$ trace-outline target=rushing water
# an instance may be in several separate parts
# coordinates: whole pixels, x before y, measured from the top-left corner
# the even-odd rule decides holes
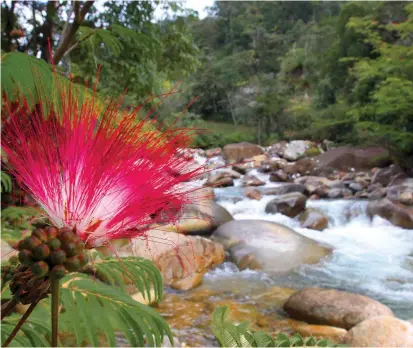
[[[248,290],[275,285],[287,287],[300,288],[315,286],[345,290],[366,295],[376,299],[392,308],[396,316],[405,319],[413,319],[413,230],[401,229],[378,217],[371,221],[366,214],[367,201],[345,200],[307,200],[307,207],[315,207],[326,213],[330,219],[329,227],[322,232],[301,228],[296,220],[280,214],[265,214],[265,206],[275,196],[264,196],[260,201],[248,200],[242,193],[239,180],[236,180],[234,187],[215,189],[218,203],[225,207],[236,219],[260,219],[281,223],[312,239],[331,245],[334,249],[332,256],[316,265],[304,265],[288,275],[275,277],[260,271],[239,271],[235,265],[228,262],[206,274],[204,279],[205,287],[218,287],[223,290],[231,291],[231,287]],[[268,175],[252,172],[268,183],[266,187],[280,185],[269,182]]]

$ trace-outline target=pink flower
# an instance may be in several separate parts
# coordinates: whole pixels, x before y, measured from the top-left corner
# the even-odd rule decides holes
[[[14,105],[4,98],[4,108],[7,118],[2,131],[2,148],[7,155],[11,171],[27,190],[45,210],[53,223],[58,227],[74,227],[78,235],[91,247],[100,245],[109,240],[143,235],[148,226],[157,223],[174,223],[179,217],[184,206],[192,201],[194,188],[185,183],[205,172],[204,166],[198,165],[188,171],[188,157],[178,155],[179,148],[188,146],[191,140],[192,129],[169,129],[165,132],[143,132],[148,120],[136,121],[141,105],[121,120],[116,122],[120,109],[120,103],[108,102],[102,103],[93,96],[80,98],[73,87],[66,89],[59,86],[59,106],[48,105],[49,112],[44,112],[44,105],[38,104],[33,110],[22,96]]]

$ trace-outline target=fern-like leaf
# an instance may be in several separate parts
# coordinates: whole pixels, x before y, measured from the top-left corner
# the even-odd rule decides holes
[[[60,315],[61,331],[66,332],[71,332],[75,333],[77,345],[81,345],[83,341],[90,342],[95,346],[102,346],[101,342],[98,340],[99,334],[105,337],[110,346],[115,346],[115,331],[121,331],[132,346],[143,346],[146,340],[150,346],[160,346],[166,334],[172,343],[173,338],[170,329],[166,323],[155,310],[134,300],[122,290],[86,276],[73,275],[63,279],[64,286],[61,290],[61,300],[64,309]]]
[[[133,283],[144,298],[151,302],[153,294],[154,292],[156,302],[160,302],[162,300],[163,292],[163,283],[162,276],[157,267],[150,261],[148,259],[135,257],[118,258],[114,257],[107,257],[109,258],[95,259],[93,263],[94,272],[97,276],[99,278],[112,285],[116,285],[120,286],[122,290],[125,290],[124,279],[126,277]]]
[[[3,171],[1,171],[1,187],[0,191],[1,193],[5,192],[6,193],[10,193],[12,190],[12,180],[10,176],[6,173]]]

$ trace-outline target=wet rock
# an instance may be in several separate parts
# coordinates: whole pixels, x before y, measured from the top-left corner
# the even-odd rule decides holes
[[[282,195],[284,194],[297,192],[303,194],[308,195],[309,193],[305,185],[291,183],[289,184],[285,184],[281,186],[277,187],[264,188],[262,192],[263,192],[264,195]]]
[[[250,188],[248,188],[244,190],[246,197],[247,197],[254,200],[261,200],[262,196],[260,191],[256,189]]]
[[[355,182],[351,183],[350,183],[348,187],[352,192],[358,192],[363,190],[364,188],[364,186],[359,183]]]
[[[309,200],[319,200],[321,197],[316,194],[312,194],[309,198]]]
[[[134,256],[147,258],[153,261],[160,270],[165,283],[173,288],[181,290],[187,290],[196,287],[202,282],[203,276],[210,268],[223,262],[225,257],[224,247],[220,244],[199,236],[185,236],[181,234],[156,230],[151,230],[147,232],[147,238],[136,238],[130,247]]]
[[[269,150],[270,155],[276,155],[282,157],[283,157],[287,145],[287,141],[282,141],[272,145]]]
[[[316,242],[297,233],[293,230],[283,225],[271,222],[260,220],[234,220],[219,227],[213,234],[213,239],[218,241],[224,245],[230,252],[232,258],[237,265],[241,268],[261,268],[273,272],[280,273],[287,272],[302,264],[309,263],[316,263],[331,252],[330,248],[321,245]]]
[[[233,178],[227,173],[221,172],[210,176],[205,184],[205,186],[212,187],[225,187],[232,186],[234,185]]]
[[[363,321],[351,329],[344,338],[343,343],[353,347],[413,347],[413,325],[409,322],[398,319],[391,316],[375,316],[377,317],[370,318]]]
[[[301,159],[300,159],[296,162],[285,167],[284,169],[286,173],[291,175],[296,174],[305,175],[309,175],[313,173],[317,165],[317,163],[314,158],[310,158],[306,157]]]
[[[224,155],[228,162],[238,162],[244,159],[253,157],[254,156],[263,154],[263,149],[258,145],[246,142],[239,143],[225,145],[223,149]]]
[[[333,199],[337,199],[341,198],[348,197],[352,196],[352,191],[348,189],[342,188],[333,188],[328,192],[327,197]]]
[[[260,167],[262,164],[263,163],[267,161],[268,159],[267,155],[263,154],[255,156],[254,156],[250,159],[252,162],[253,167],[256,168]]]
[[[291,296],[284,305],[284,309],[292,318],[312,324],[330,325],[346,329],[349,329],[367,319],[376,316],[382,315],[393,316],[391,309],[377,301],[365,296],[332,289],[312,288],[307,288],[296,293]]]
[[[285,182],[289,180],[289,178],[287,174],[282,170],[280,169],[275,172],[271,172],[269,180],[272,182]]]
[[[403,173],[396,174],[392,179],[388,185],[389,186],[394,186],[403,184],[405,181],[409,179],[409,177],[405,172],[401,172]]]
[[[328,178],[313,176],[304,176],[294,180],[294,183],[299,184],[305,185],[310,193],[313,193],[317,187],[324,186],[331,188],[338,181],[329,180]]]
[[[260,186],[265,185],[265,182],[253,175],[245,175],[242,180],[242,186],[246,187],[247,186]]]
[[[380,184],[384,186],[384,187],[389,185],[395,175],[399,174],[404,172],[400,166],[396,165],[391,165],[391,166],[384,168],[379,168],[374,174],[372,178],[372,184],[380,183]]]
[[[258,168],[257,171],[261,173],[269,173],[274,170],[273,169],[273,168],[271,164],[264,164]]]
[[[307,197],[301,193],[295,192],[283,194],[270,201],[266,206],[265,211],[267,213],[273,213],[271,214],[280,213],[286,215],[290,217],[294,217],[300,214],[305,208]]]
[[[308,141],[299,140],[295,140],[290,142],[286,145],[283,155],[282,153],[282,157],[290,161],[296,161],[300,158],[304,156],[306,151],[310,148],[312,144]]]
[[[338,147],[315,157],[317,164],[318,171],[322,172],[323,170],[328,168],[345,171],[349,171],[370,169],[376,167],[384,167],[391,163],[390,154],[388,150],[384,148],[378,147],[354,148],[350,147]]]
[[[314,194],[321,198],[325,198],[327,197],[330,190],[330,188],[329,187],[325,185],[322,185],[317,187],[313,190],[313,194]]]
[[[382,198],[386,196],[387,192],[387,189],[382,187],[383,188],[378,188],[374,190],[368,194],[368,198],[372,200],[377,200]]]
[[[387,198],[392,201],[399,202],[406,205],[413,205],[413,179],[410,180],[406,180],[402,183],[404,184],[389,187],[387,191]]]
[[[317,230],[321,231],[328,227],[328,217],[321,211],[317,209],[313,208],[308,208],[299,216],[299,220],[300,222],[302,227],[305,228]]]
[[[413,208],[406,206],[402,204],[391,201],[386,198],[380,200],[370,201],[367,207],[367,214],[371,217],[377,215],[388,220],[393,224],[400,227],[407,229],[413,229]]]
[[[383,185],[379,184],[380,183],[377,183],[369,185],[367,190],[369,193],[375,191],[376,189],[383,188]],[[386,191],[387,193],[387,190]]]
[[[216,156],[222,156],[223,153],[221,148],[219,147],[215,148],[209,149],[205,151],[206,156],[209,158]]]
[[[242,164],[233,165],[232,168],[235,172],[237,172],[242,175],[245,175],[247,171],[250,167],[249,168],[249,164],[244,164],[240,163]]]

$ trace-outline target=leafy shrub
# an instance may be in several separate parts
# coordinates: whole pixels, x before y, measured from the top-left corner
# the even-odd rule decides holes
[[[310,157],[319,156],[317,155],[321,154],[321,150],[320,149],[316,147],[314,147],[307,149],[305,152],[305,156]]]
[[[251,330],[248,326],[248,322],[246,321],[238,325],[233,324],[229,319],[230,311],[227,306],[217,308],[213,315],[213,319],[211,325],[211,329],[222,347],[307,347],[311,346],[322,347],[345,347],[341,345],[334,344],[326,339],[318,340],[312,337],[304,338],[297,334],[293,335],[290,337],[284,334],[278,334],[275,338],[264,332]]]

